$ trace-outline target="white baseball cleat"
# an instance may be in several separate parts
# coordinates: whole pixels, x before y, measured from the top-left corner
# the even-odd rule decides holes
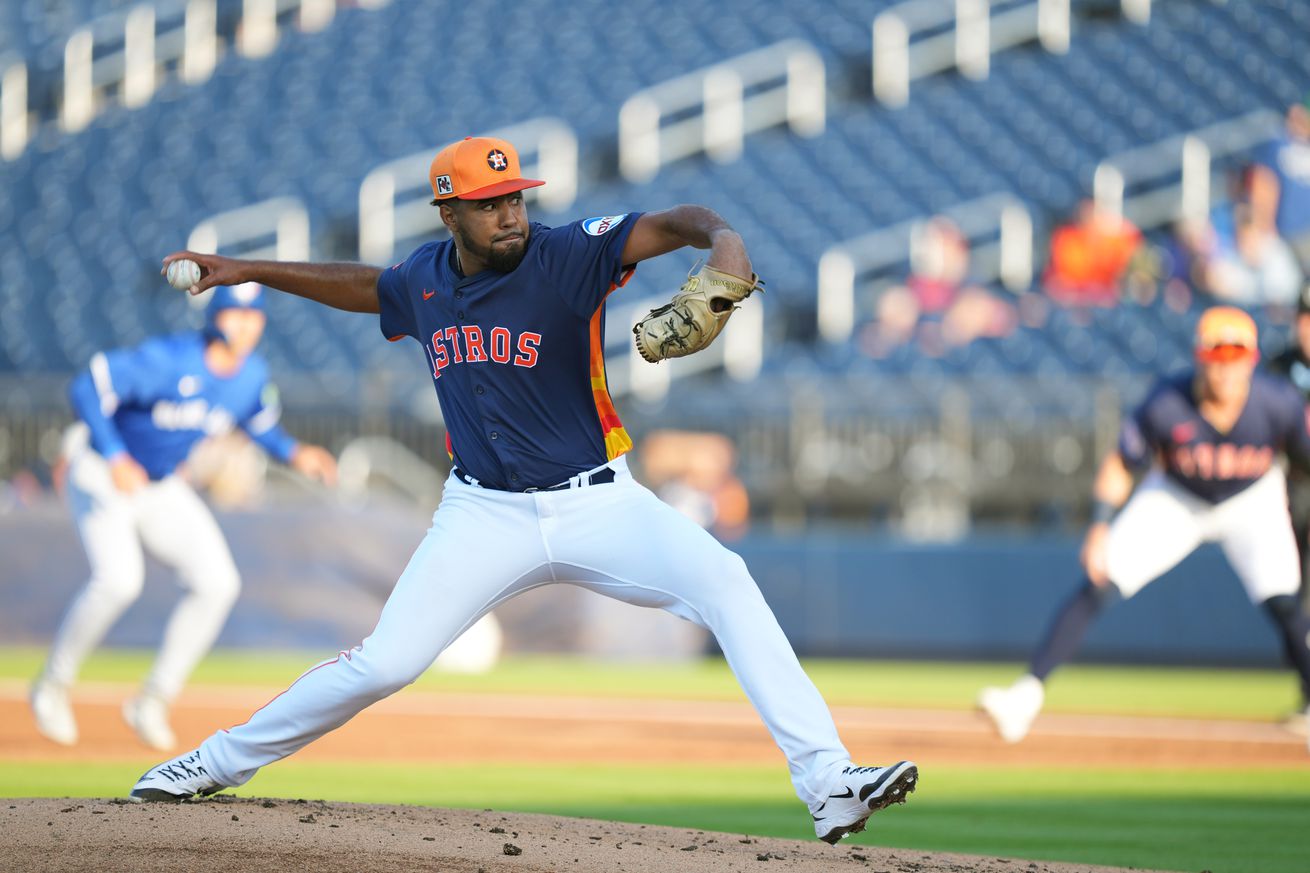
[[[1044,702],[1044,688],[1042,682],[1033,675],[1025,675],[1008,688],[990,687],[983,689],[978,698],[978,705],[991,719],[1002,739],[1009,743],[1017,743],[1027,735]]]
[[[1283,729],[1297,736],[1310,738],[1310,704],[1303,709],[1289,713],[1280,723]]]
[[[843,769],[838,783],[825,800],[810,808],[818,839],[834,845],[847,835],[863,831],[868,818],[874,813],[891,805],[905,802],[908,794],[915,790],[918,780],[917,766],[912,762],[902,761],[887,767],[863,767],[849,766]]]
[[[128,700],[123,704],[122,711],[123,718],[145,745],[160,751],[171,751],[176,745],[176,739],[169,723],[168,716],[169,712],[168,705],[163,699],[152,695],[143,695]]]
[[[43,736],[60,745],[71,746],[78,742],[78,729],[69,700],[67,689],[41,678],[33,684],[29,699],[38,730]]]
[[[186,754],[170,760],[146,771],[130,792],[129,799],[135,802],[178,802],[197,796],[206,796],[222,790],[224,786],[209,776],[207,769],[202,763],[199,748]]]

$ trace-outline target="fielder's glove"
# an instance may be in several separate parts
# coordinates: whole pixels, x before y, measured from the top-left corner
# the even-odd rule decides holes
[[[696,266],[669,304],[653,310],[633,326],[637,350],[646,361],[656,363],[665,359],[685,356],[706,348],[722,330],[736,305],[757,289],[763,291],[763,283],[755,273],[744,279],[709,266]]]

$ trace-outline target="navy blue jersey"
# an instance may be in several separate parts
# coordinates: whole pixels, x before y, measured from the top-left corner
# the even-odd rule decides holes
[[[266,363],[255,354],[247,358],[239,371],[227,377],[211,373],[203,359],[208,340],[198,331],[149,339],[137,346],[96,354],[69,387],[69,397],[78,415],[90,428],[92,446],[106,457],[128,452],[155,481],[173,472],[200,438],[225,433],[238,425],[273,456],[286,463],[297,444],[278,424],[281,412],[275,387],[269,383]]]
[[[1246,404],[1230,431],[1222,434],[1201,415],[1193,392],[1195,373],[1191,371],[1159,381],[1131,417],[1124,422],[1118,448],[1128,468],[1141,470],[1158,458],[1168,476],[1193,494],[1215,504],[1240,492],[1267,472],[1281,451],[1302,458],[1310,458],[1310,434],[1305,403],[1294,387],[1283,378],[1255,372]]]
[[[605,301],[632,273],[621,263],[623,247],[639,213],[587,219],[555,228],[532,222],[522,262],[511,272],[485,271],[465,278],[456,270],[454,242],[450,240],[422,245],[402,263],[382,272],[378,281],[381,331],[390,340],[411,336],[424,347],[448,433],[447,448],[455,464],[486,487],[515,491],[552,486],[621,455],[633,445],[615,412],[606,383],[603,352]]]

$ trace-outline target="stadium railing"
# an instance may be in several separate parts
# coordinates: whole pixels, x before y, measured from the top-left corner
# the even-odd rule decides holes
[[[179,78],[189,84],[199,84],[211,76],[221,49],[215,0],[173,0],[155,5],[143,4],[97,18],[72,33],[65,43],[62,82],[61,127],[67,132],[78,132],[89,124],[109,96],[114,94],[125,107],[137,107],[149,101],[160,83],[157,67],[174,68]]]
[[[4,72],[0,76],[0,158],[11,160],[21,154],[28,142],[31,121],[28,108],[28,71],[25,61],[10,59],[0,65]]]
[[[1098,207],[1112,214],[1124,215],[1140,228],[1147,229],[1167,224],[1178,218],[1203,218],[1209,214],[1212,198],[1214,162],[1219,159],[1249,152],[1253,147],[1276,137],[1283,128],[1282,113],[1263,109],[1108,157],[1097,166],[1093,181],[1094,197]]]
[[[216,253],[225,248],[224,254],[256,259],[267,258],[285,261],[303,261],[309,259],[311,246],[310,218],[303,202],[294,197],[278,197],[214,215],[197,224],[188,236],[187,249],[202,253]]]
[[[11,159],[22,153],[40,123],[56,119],[63,131],[73,133],[83,130],[107,104],[115,101],[131,109],[148,103],[165,78],[171,74],[187,84],[198,84],[210,78],[229,39],[245,57],[262,57],[274,51],[280,27],[292,22],[303,32],[317,32],[331,24],[340,0],[243,0],[241,15],[229,25],[220,26],[216,0],[160,0],[105,14],[76,29],[65,41],[57,94],[33,106],[25,61],[14,61],[5,67],[0,104],[0,157]],[[390,0],[357,0],[349,5],[371,10],[386,5]]]
[[[912,80],[954,69],[969,79],[987,79],[991,54],[1036,40],[1050,53],[1063,54],[1068,50],[1070,38],[1070,0],[908,0],[877,14],[872,23],[872,85],[874,96],[885,105],[898,108],[908,102]],[[1121,7],[1124,18],[1143,25],[1149,21],[1150,0],[1123,0]]]
[[[624,179],[638,183],[650,180],[664,164],[702,152],[717,162],[729,162],[740,156],[744,135],[784,123],[797,135],[811,137],[824,132],[826,117],[826,72],[822,57],[812,45],[800,40],[786,40],[636,91],[621,107],[619,115],[619,166]]]
[[[849,339],[859,316],[857,310],[859,293],[874,278],[888,278],[887,269],[907,263],[920,228],[935,216],[924,216],[870,232],[830,247],[820,258],[817,277],[817,323],[819,335],[829,342],[839,343]],[[973,200],[943,211],[940,215],[951,220],[972,245],[970,275],[976,281],[990,283],[999,279],[1007,288],[1017,293],[1031,286],[1033,267],[1033,225],[1031,215],[1022,202],[1010,194],[998,193]],[[904,279],[903,271],[895,279]]]
[[[874,96],[886,106],[903,106],[908,100],[912,80],[955,68],[972,80],[987,78],[992,53],[1036,39],[1050,52],[1063,53],[1069,44],[1069,0],[1046,0],[992,3],[987,0],[957,0],[953,3],[937,0],[908,0],[877,15],[872,23],[872,84]]]
[[[376,488],[378,479],[385,482],[387,487],[403,494],[417,505],[425,508],[435,506],[440,497],[445,473],[419,454],[392,437],[380,435],[362,435],[352,439],[341,448],[338,459],[340,496],[345,502],[358,504],[366,501],[370,487]]]
[[[687,404],[648,404],[632,398],[618,400],[620,416],[636,438],[664,427],[724,433],[739,448],[739,472],[759,516],[779,521],[895,519],[913,525],[917,536],[928,538],[955,536],[962,525],[989,521],[1058,523],[1083,516],[1097,459],[1113,442],[1123,396],[1106,380],[1066,377],[1055,387],[1037,378],[1013,379],[1003,386],[1005,407],[987,398],[999,388],[984,377],[954,380],[945,387],[909,377],[860,372],[803,380],[778,380],[764,396],[753,386],[719,388],[713,401]],[[278,381],[287,404],[282,421],[292,434],[341,453],[342,475],[357,484],[372,476],[390,490],[414,485],[412,497],[419,501],[447,465],[442,422],[409,410],[374,408],[375,383],[360,387],[360,401],[346,407],[316,391],[313,380],[279,372]],[[58,456],[61,434],[73,418],[63,397],[68,377],[40,377],[0,378],[0,482],[28,469],[45,481]]]
[[[242,54],[248,57],[265,57],[276,49],[280,24],[293,18],[298,29],[305,32],[317,32],[327,27],[335,17],[338,0],[243,0],[242,20],[237,45]],[[352,5],[368,9],[374,9],[386,5],[390,0],[357,0]]]

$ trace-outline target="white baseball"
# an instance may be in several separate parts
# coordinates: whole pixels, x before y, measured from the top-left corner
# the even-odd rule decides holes
[[[201,277],[201,270],[199,265],[194,261],[187,259],[180,259],[170,263],[166,272],[166,279],[172,287],[181,290],[187,290],[198,283]]]

